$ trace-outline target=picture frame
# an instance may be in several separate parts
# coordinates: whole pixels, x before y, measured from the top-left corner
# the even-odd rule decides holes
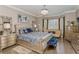
[[[27,16],[18,15],[18,21],[19,23],[23,23],[27,22]]]

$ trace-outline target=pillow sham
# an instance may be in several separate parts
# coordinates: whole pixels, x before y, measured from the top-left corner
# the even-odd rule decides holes
[[[34,31],[30,28],[25,29],[28,31],[26,32],[32,32]]]
[[[22,34],[33,32],[34,31],[30,28],[23,28],[25,29],[21,29],[20,28],[19,33]]]

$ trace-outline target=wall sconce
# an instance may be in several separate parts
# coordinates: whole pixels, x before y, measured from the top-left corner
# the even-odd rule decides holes
[[[35,23],[34,25],[35,29],[37,26]]]
[[[34,31],[38,31],[38,28],[36,24],[34,24]]]

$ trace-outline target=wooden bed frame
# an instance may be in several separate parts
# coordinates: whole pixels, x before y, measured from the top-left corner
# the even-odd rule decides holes
[[[17,44],[18,44],[24,47],[32,50],[38,53],[44,54],[42,53],[44,53],[47,46],[47,42],[49,41],[52,36],[51,34],[51,36],[42,41],[37,43],[38,44],[33,44],[29,42],[19,39],[17,39]]]
[[[19,39],[17,39],[17,44],[21,45],[22,46],[32,50],[39,53],[44,53],[46,46],[47,48],[47,43],[50,39],[52,36],[51,34],[50,36],[45,39],[44,40],[39,42],[36,44],[35,45],[29,42]],[[26,28],[22,26],[22,28],[20,25],[16,25],[16,31],[18,36],[19,32],[19,29],[24,28]]]

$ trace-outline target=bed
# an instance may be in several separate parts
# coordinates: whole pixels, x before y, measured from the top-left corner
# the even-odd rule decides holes
[[[47,43],[50,39],[52,37],[52,33],[44,32],[30,32],[28,33],[21,33],[18,35],[17,44],[21,45],[36,52],[39,53],[44,53],[46,46],[47,48]]]

